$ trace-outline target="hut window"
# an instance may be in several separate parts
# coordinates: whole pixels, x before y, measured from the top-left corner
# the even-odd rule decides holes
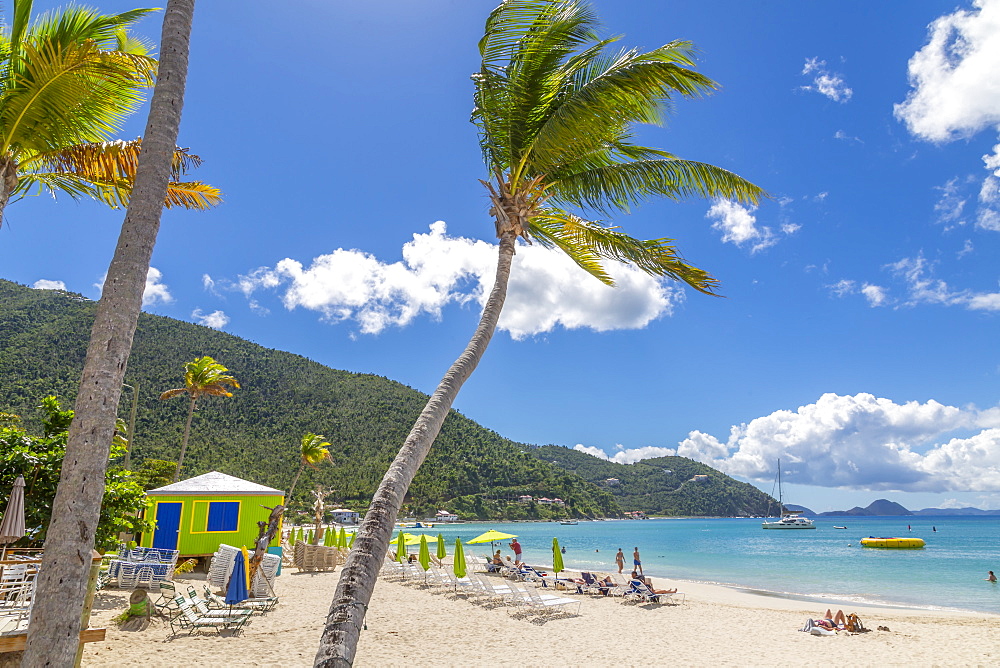
[[[207,525],[207,532],[232,532],[238,530],[239,502],[235,501],[231,502],[210,502],[209,507]]]

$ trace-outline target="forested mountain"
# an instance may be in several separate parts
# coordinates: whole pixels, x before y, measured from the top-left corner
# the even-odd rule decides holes
[[[625,465],[604,460],[585,453],[560,446],[531,447],[530,452],[543,461],[556,465],[608,490],[613,494],[621,507],[628,510],[640,510],[648,514],[694,516],[750,516],[766,514],[769,501],[775,509],[776,501],[752,485],[737,481],[708,466],[684,457],[659,457]]]
[[[306,508],[317,482],[335,490],[329,501],[364,511],[377,485],[427,399],[427,395],[383,377],[332,369],[297,355],[266,348],[211,328],[144,313],[140,318],[125,382],[140,386],[133,463],[147,459],[177,460],[188,406],[186,399],[158,400],[162,391],[183,386],[184,363],[206,354],[227,367],[242,385],[232,398],[210,397],[199,401],[184,462],[183,478],[215,470],[286,490],[299,466],[299,440],[306,431],[325,435],[335,464],[322,463],[317,471],[306,468],[296,488],[293,507]],[[733,515],[763,512],[765,495],[706,466],[683,458],[659,458],[624,467],[566,448],[517,444],[453,411],[411,487],[403,512],[420,517],[443,507],[465,517],[525,519],[573,516],[619,516],[623,509],[682,515]],[[28,427],[42,415],[36,409],[42,397],[53,393],[69,408],[74,401],[96,304],[74,293],[29,288],[0,279],[0,411],[20,414]],[[557,497],[567,501],[567,508],[519,504],[518,495]],[[128,418],[132,396],[124,389],[118,415]],[[710,477],[698,483],[685,482],[696,474]],[[604,480],[615,477],[622,482],[610,487]]]

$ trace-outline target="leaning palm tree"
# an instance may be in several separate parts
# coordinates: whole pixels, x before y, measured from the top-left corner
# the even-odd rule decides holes
[[[122,229],[97,308],[75,406],[75,418],[70,429],[59,485],[54,499],[43,559],[37,579],[33,613],[22,666],[69,666],[75,662],[96,529],[102,501],[104,476],[123,380],[142,303],[142,296],[169,182],[184,101],[194,0],[168,0],[164,15],[157,77],[135,175],[135,181]]]
[[[305,467],[308,466],[314,469],[318,468],[318,464],[325,460],[332,462],[332,458],[329,452],[330,443],[325,441],[325,436],[321,435],[317,435],[310,432],[302,436],[300,444],[300,466],[293,480],[286,497],[286,503],[290,502],[297,483]]]
[[[94,198],[115,208],[127,205],[132,188],[141,141],[109,141],[143,99],[143,91],[153,84],[157,61],[151,56],[149,45],[129,33],[130,26],[154,10],[140,9],[113,15],[102,15],[91,9],[72,7],[43,14],[30,26],[31,0],[15,0],[11,30],[0,32],[0,222],[10,198],[44,192]],[[177,148],[174,153],[165,205],[204,209],[221,202],[218,189],[200,182],[180,180],[185,173],[200,163],[199,157]]]
[[[629,49],[610,54],[608,48],[617,38],[599,39],[595,32],[596,18],[586,5],[572,0],[506,0],[490,14],[479,46],[483,65],[474,77],[476,88],[473,122],[478,126],[482,151],[490,177],[483,182],[491,199],[499,252],[496,280],[470,343],[439,384],[377,489],[341,576],[316,657],[315,666],[351,665],[364,615],[404,494],[431,446],[459,390],[479,362],[493,334],[502,309],[517,239],[562,251],[596,279],[613,286],[607,263],[628,263],[651,275],[682,281],[701,293],[714,294],[719,283],[707,273],[685,262],[670,239],[639,240],[568,209],[611,214],[653,197],[679,199],[696,196],[757,203],[764,191],[727,170],[631,143],[631,126],[636,123],[657,123],[673,95],[693,97],[713,90],[715,82],[693,70],[692,47],[688,42],[672,42],[646,53]]]
[[[226,388],[240,388],[237,380],[228,374],[228,369],[208,356],[203,356],[185,364],[184,387],[167,390],[161,394],[160,399],[164,400],[183,395],[187,395],[189,399],[189,411],[183,434],[181,448],[174,477],[174,482],[178,481],[187,447],[196,403],[199,398],[209,396],[216,396],[233,397],[232,393]]]

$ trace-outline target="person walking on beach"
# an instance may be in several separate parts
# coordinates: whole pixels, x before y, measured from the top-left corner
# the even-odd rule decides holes
[[[618,568],[618,574],[622,574],[625,562],[625,558],[623,552],[620,547],[616,555],[616,561]]]
[[[634,567],[640,575],[643,575],[642,567],[641,562],[640,555],[638,547],[635,547],[633,555],[634,563]]]
[[[516,537],[511,540],[510,547],[514,553],[514,558],[515,566],[519,566],[522,562],[522,550],[521,546]]]

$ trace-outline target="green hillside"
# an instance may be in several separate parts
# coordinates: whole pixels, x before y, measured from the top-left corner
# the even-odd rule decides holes
[[[384,377],[334,370],[294,354],[268,349],[226,333],[164,317],[141,314],[125,382],[141,386],[133,459],[177,459],[187,408],[185,399],[159,401],[160,392],[183,384],[183,363],[207,354],[228,367],[243,387],[231,399],[209,398],[199,403],[185,460],[184,478],[216,470],[282,489],[287,488],[298,465],[298,442],[306,430],[327,436],[336,465],[324,464],[317,473],[307,469],[298,485],[294,505],[304,507],[316,482],[335,489],[330,501],[363,510],[428,396]],[[621,512],[611,493],[565,470],[551,466],[524,452],[530,447],[510,441],[453,411],[446,421],[432,451],[413,484],[402,512],[422,516],[443,507],[466,517],[517,518],[572,516],[617,516]],[[73,405],[96,304],[69,292],[35,290],[0,279],[0,410],[21,415],[29,426],[41,415],[35,408],[43,396],[54,393],[68,406]],[[562,498],[568,502],[568,509],[528,508],[511,501],[521,494]],[[127,418],[131,397],[125,389],[118,414]]]
[[[624,510],[641,510],[648,514],[683,516],[750,516],[765,514],[771,497],[750,484],[739,482],[708,466],[684,457],[659,457],[625,465],[602,460],[585,453],[563,447],[550,445],[533,448],[529,451],[543,461],[558,466],[610,491]],[[693,479],[702,474],[708,479]]]
[[[145,459],[177,459],[188,405],[185,399],[159,401],[159,393],[183,384],[183,364],[206,354],[228,367],[242,386],[231,399],[209,398],[198,403],[185,462],[184,478],[215,470],[286,490],[298,466],[298,440],[307,430],[327,436],[335,464],[303,472],[292,507],[307,508],[311,489],[318,483],[335,490],[330,501],[360,510],[367,508],[371,495],[425,403],[428,396],[384,377],[334,370],[297,355],[267,348],[210,328],[142,313],[125,382],[141,387],[133,459],[136,465]],[[627,466],[613,463],[564,447],[517,444],[453,411],[409,491],[403,513],[423,517],[443,507],[467,518],[547,519],[563,516],[619,516],[624,509],[658,514],[716,516],[762,513],[768,497],[752,486],[738,482],[709,467],[681,457],[658,458]],[[20,414],[31,428],[42,415],[36,409],[42,396],[55,393],[68,408],[73,404],[96,303],[72,293],[32,289],[0,279],[0,411]],[[518,495],[557,497],[569,503],[566,509],[517,503]],[[118,415],[128,417],[132,392],[124,390]],[[708,475],[708,481],[690,482],[694,475]]]

